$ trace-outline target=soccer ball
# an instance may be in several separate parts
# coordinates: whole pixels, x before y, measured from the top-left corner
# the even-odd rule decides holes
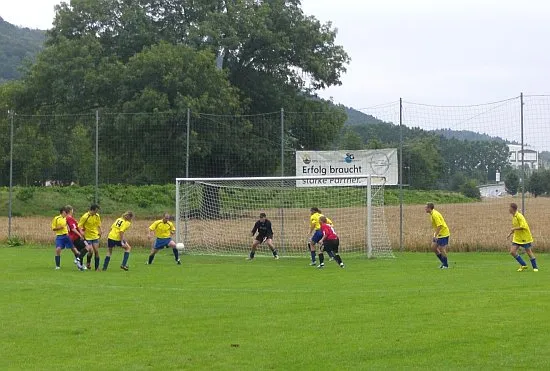
[[[185,250],[185,248],[184,243],[177,243],[176,246],[177,250],[181,252]]]

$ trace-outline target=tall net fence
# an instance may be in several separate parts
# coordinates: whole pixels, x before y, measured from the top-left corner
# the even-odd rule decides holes
[[[432,201],[450,223],[452,247],[461,250],[504,249],[510,222],[506,206],[514,201],[522,207],[532,228],[537,248],[550,250],[550,237],[545,234],[546,212],[550,187],[535,182],[550,165],[550,95],[526,95],[492,103],[466,106],[436,106],[400,100],[359,110],[348,110],[346,124],[341,126],[345,112],[294,112],[282,111],[252,115],[221,115],[192,112],[119,113],[100,110],[80,115],[23,115],[18,113],[0,116],[0,240],[11,234],[33,241],[48,242],[51,236],[45,216],[53,216],[59,203],[71,203],[80,215],[94,201],[100,202],[107,223],[126,210],[119,210],[121,204],[143,217],[143,226],[137,218],[136,227],[145,229],[148,222],[164,211],[174,211],[175,189],[173,181],[176,177],[235,177],[296,175],[296,151],[346,150],[399,148],[400,186],[386,186],[385,208],[391,245],[395,248],[425,250],[429,247],[430,226],[422,204]],[[480,190],[481,202],[448,202],[452,197],[441,198],[441,192],[465,193],[473,188]],[[41,195],[40,188],[54,187],[56,197]],[[481,225],[487,228],[483,233],[474,233]],[[34,219],[38,207],[43,217]],[[11,208],[13,218],[6,218]]]

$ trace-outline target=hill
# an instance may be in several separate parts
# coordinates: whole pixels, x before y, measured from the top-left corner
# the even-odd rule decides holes
[[[45,31],[39,30],[34,30],[27,28],[21,28],[11,24],[0,17],[0,83],[10,80],[16,79],[20,77],[19,69],[26,59],[32,59],[42,49],[45,38]]]

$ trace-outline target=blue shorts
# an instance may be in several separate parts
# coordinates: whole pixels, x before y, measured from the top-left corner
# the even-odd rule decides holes
[[[433,241],[440,247],[444,247],[448,246],[449,242],[449,236],[446,237],[438,238]]]
[[[91,240],[85,240],[89,243],[88,244],[92,245],[93,244],[99,244],[99,239],[95,239]]]
[[[513,243],[513,245],[524,248],[524,249],[528,249],[532,247],[532,244],[530,243],[523,244]]]
[[[56,244],[56,248],[66,249],[65,248],[71,249],[73,246],[72,242],[69,237],[69,236],[65,234],[66,235],[59,235],[57,236],[55,242]]]
[[[322,239],[323,235],[323,234],[321,230],[316,230],[311,239],[311,240],[313,243],[317,243]]]
[[[169,237],[167,238],[156,238],[154,249],[162,249],[165,247],[167,247],[172,240],[173,239]]]
[[[110,239],[108,239],[107,244],[108,248],[113,248],[119,246],[117,247],[122,247],[122,241],[118,241]]]

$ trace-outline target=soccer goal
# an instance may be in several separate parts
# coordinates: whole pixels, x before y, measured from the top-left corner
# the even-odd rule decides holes
[[[384,177],[362,176],[305,177],[182,178],[176,179],[176,242],[184,244],[186,253],[195,254],[241,255],[246,256],[252,243],[251,230],[260,213],[264,212],[272,223],[274,234],[273,241],[281,256],[293,256],[306,254],[309,228],[310,207],[318,207],[322,213],[333,221],[334,228],[340,238],[340,250],[343,254],[358,253],[373,257],[394,257],[388,237],[384,213]],[[258,255],[270,255],[269,249],[260,247]]]

